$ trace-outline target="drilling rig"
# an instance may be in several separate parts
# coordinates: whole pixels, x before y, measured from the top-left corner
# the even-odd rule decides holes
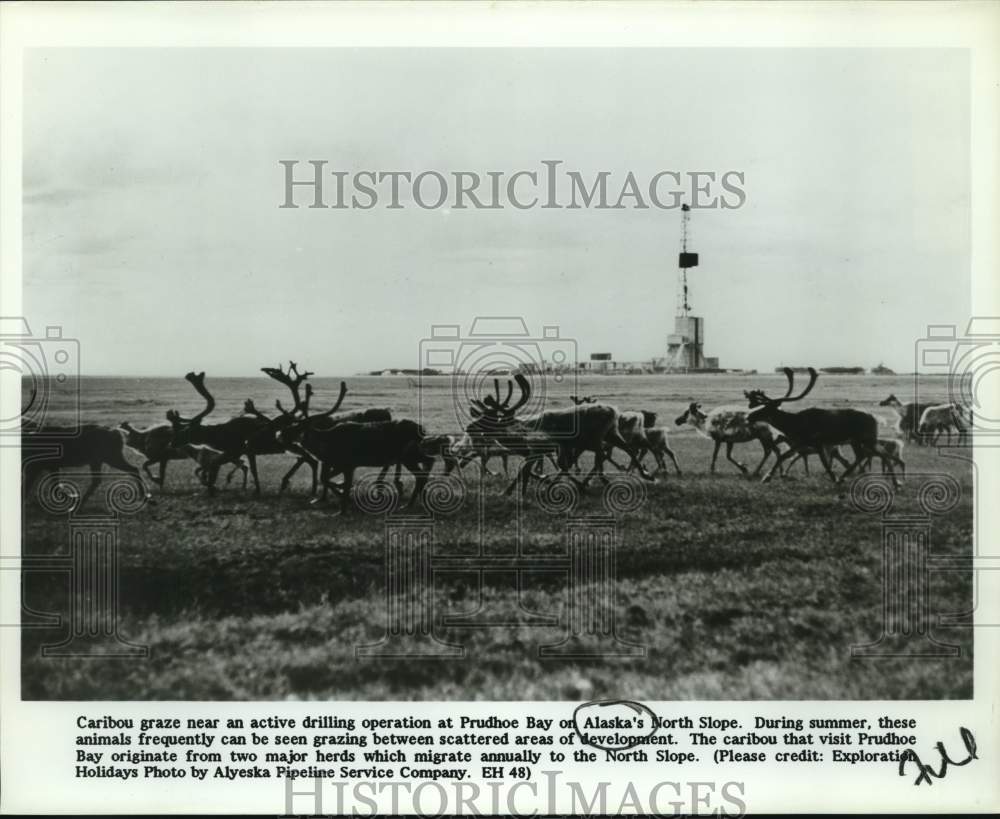
[[[681,209],[682,213],[681,236],[681,248],[678,259],[677,298],[677,310],[674,320],[674,332],[667,336],[666,368],[668,372],[683,373],[702,370],[717,370],[719,366],[717,358],[706,358],[704,354],[704,318],[691,315],[688,280],[688,271],[699,265],[699,254],[689,250],[691,209],[688,204],[683,204]]]

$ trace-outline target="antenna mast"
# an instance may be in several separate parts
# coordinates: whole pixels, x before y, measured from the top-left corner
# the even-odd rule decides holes
[[[697,254],[688,253],[688,244],[690,213],[690,205],[682,204],[682,234],[681,251],[679,257],[679,267],[680,271],[678,301],[678,315],[685,317],[689,315],[691,308],[689,301],[689,293],[687,275],[687,268],[697,266],[698,261]]]

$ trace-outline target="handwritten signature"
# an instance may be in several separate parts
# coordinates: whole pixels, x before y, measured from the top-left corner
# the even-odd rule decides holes
[[[963,761],[955,761],[951,759],[942,742],[936,743],[936,748],[941,758],[940,770],[935,770],[933,765],[924,764],[913,749],[908,749],[901,754],[898,772],[899,776],[903,776],[908,762],[916,763],[920,771],[913,784],[919,785],[925,782],[929,785],[933,785],[933,779],[941,779],[945,777],[949,766],[963,766],[978,758],[976,752],[976,743],[972,732],[962,726],[959,731],[968,754]]]

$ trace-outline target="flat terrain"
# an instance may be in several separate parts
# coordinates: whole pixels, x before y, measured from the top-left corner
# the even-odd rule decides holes
[[[716,477],[708,474],[712,443],[673,422],[689,401],[744,406],[743,388],[783,393],[782,376],[596,377],[548,389],[550,406],[567,405],[569,393],[592,394],[621,408],[658,411],[685,474],[659,475],[637,510],[616,515],[618,546],[610,606],[620,640],[646,648],[644,657],[542,657],[538,649],[564,640],[570,618],[565,563],[568,518],[607,514],[604,489],[593,485],[568,512],[543,508],[531,492],[521,514],[502,477],[481,478],[475,464],[464,469],[464,503],[435,519],[433,614],[438,639],[464,648],[460,657],[424,659],[402,657],[356,658],[355,647],[383,640],[387,627],[385,515],[336,516],[336,506],[309,505],[307,469],[299,472],[288,495],[276,496],[280,477],[293,461],[287,456],[260,458],[262,497],[240,491],[236,483],[206,498],[187,463],[171,462],[164,490],[153,489],[156,502],[120,520],[120,635],[150,649],[145,660],[41,657],[40,646],[62,641],[66,628],[23,629],[23,697],[31,699],[585,699],[611,697],[642,699],[887,699],[971,697],[972,690],[972,630],[933,627],[935,639],[961,646],[960,658],[851,658],[851,645],[874,642],[883,631],[881,517],[854,508],[846,485],[839,493],[815,461],[808,477],[798,465],[789,478],[764,485],[746,479],[721,456]],[[190,416],[201,404],[184,379],[91,379],[82,379],[80,413],[87,423],[161,423],[168,407]],[[973,550],[972,464],[929,447],[908,446],[904,452],[909,478],[894,500],[893,513],[916,513],[919,473],[948,473],[962,487],[958,506],[933,520],[932,553],[964,556]],[[386,405],[399,417],[420,415],[430,433],[459,430],[450,379],[436,379],[422,391],[409,378],[353,378],[343,409]],[[890,392],[913,395],[911,378],[822,377],[805,405],[854,406],[893,418],[876,403]],[[31,557],[67,553],[68,517],[48,514],[32,503],[26,509],[24,552]],[[217,420],[236,414],[249,396],[262,408],[271,407],[283,388],[265,379],[214,379],[207,379],[218,400]],[[929,597],[932,617],[972,609],[972,578],[969,572],[932,572]],[[33,572],[26,579],[26,603],[35,611],[67,613],[70,595],[65,575]],[[476,555],[509,556],[521,554],[523,571],[484,571]],[[338,379],[315,379],[318,409],[334,398]],[[563,645],[580,655],[598,647],[597,637],[583,634]],[[753,467],[762,454],[758,444],[737,446],[736,456]],[[52,407],[52,422],[68,421],[72,407]],[[100,491],[80,514],[100,512]],[[477,625],[446,624],[460,614]],[[486,490],[479,527],[479,486]],[[920,391],[933,395],[933,380]]]

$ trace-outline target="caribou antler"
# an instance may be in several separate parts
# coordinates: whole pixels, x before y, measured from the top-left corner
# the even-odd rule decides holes
[[[530,383],[526,377],[521,373],[515,374],[515,380],[521,391],[521,396],[513,407],[504,407],[508,413],[513,414],[528,402],[531,394],[531,390]]]
[[[252,399],[247,399],[244,404],[244,412],[261,420],[270,420],[269,418],[257,409]]]
[[[810,378],[808,385],[797,396],[791,397],[794,386],[794,371],[786,366],[783,370],[788,382],[788,387],[784,396],[775,399],[767,396],[762,390],[758,389],[743,392],[751,408],[767,405],[778,406],[786,402],[792,402],[799,401],[811,392],[818,378],[818,372],[813,368],[809,366],[808,371]]]
[[[788,389],[784,397],[778,399],[778,403],[799,401],[811,392],[818,378],[818,372],[813,368],[809,366],[808,371],[810,378],[809,383],[803,391],[798,395],[794,397],[789,397],[794,387],[794,373],[791,369],[786,367],[784,372],[789,383]]]
[[[197,424],[215,408],[215,400],[204,384],[205,378],[205,372],[196,373],[190,372],[185,375],[185,379],[191,383],[195,390],[205,399],[206,405],[204,409],[190,419],[182,417],[176,410],[169,410],[166,415],[168,420],[175,425],[183,424],[188,425]]]
[[[308,371],[300,373],[294,361],[289,361],[289,366],[287,372],[280,365],[276,368],[264,367],[260,370],[273,379],[286,386],[290,391],[294,401],[294,405],[291,414],[302,410],[302,400],[299,393],[299,386],[315,373]],[[279,407],[284,414],[286,411]]]
[[[347,387],[345,382],[341,381],[338,398],[334,406],[317,416],[312,417],[328,417],[337,411],[341,405],[347,393]]]
[[[506,397],[501,401],[499,379],[494,378],[494,396],[487,395],[482,400],[474,398],[470,400],[470,413],[474,418],[485,417],[496,420],[513,417],[514,413],[527,402],[530,397],[530,384],[523,374],[517,373],[513,382],[508,380]],[[513,394],[514,381],[519,387],[522,395],[512,407],[510,404]]]

